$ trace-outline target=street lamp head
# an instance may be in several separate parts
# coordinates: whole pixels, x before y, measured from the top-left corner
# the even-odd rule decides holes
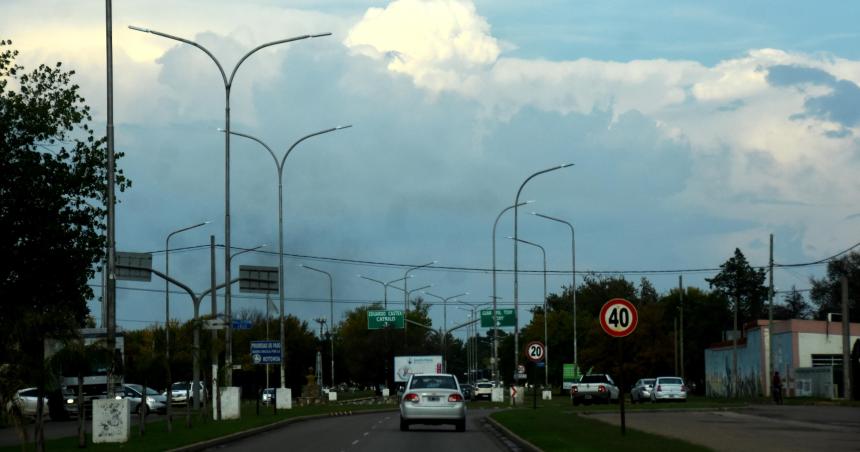
[[[318,34],[312,35],[310,35],[309,38],[313,38],[329,36],[333,33],[327,32],[325,33]]]
[[[559,168],[563,168],[573,166],[575,165],[572,163],[565,163],[561,165],[560,164]]]
[[[530,204],[536,202],[535,200],[528,200],[524,201],[524,204]]]
[[[203,222],[204,226],[206,224],[210,224],[213,222],[210,220],[205,221]]]
[[[340,130],[348,128],[351,128],[352,126],[350,123],[349,125],[345,125],[337,126],[336,125],[335,130]]]
[[[137,26],[129,25],[128,28],[133,30],[142,32],[149,33],[151,32],[150,29],[138,27]]]

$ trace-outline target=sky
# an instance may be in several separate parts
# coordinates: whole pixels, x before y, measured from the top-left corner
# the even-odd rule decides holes
[[[529,214],[534,211],[569,221],[575,228],[577,283],[588,272],[620,274],[637,283],[644,274],[662,294],[683,283],[707,289],[707,278],[740,247],[753,266],[767,265],[769,233],[774,235],[774,260],[779,264],[813,263],[857,244],[860,224],[860,145],[860,49],[856,27],[860,3],[837,1],[534,1],[530,2],[449,0],[337,1],[113,0],[115,149],[126,154],[119,164],[134,183],[117,205],[117,249],[153,253],[153,267],[163,271],[165,239],[172,231],[204,221],[211,224],[175,235],[170,241],[170,274],[200,292],[209,285],[209,235],[224,245],[225,197],[224,86],[215,64],[202,52],[189,45],[127,28],[134,25],[193,40],[211,51],[229,73],[243,54],[263,43],[294,36],[331,32],[329,36],[276,45],[253,54],[237,70],[231,90],[231,129],[261,139],[280,157],[300,137],[341,124],[354,127],[307,139],[293,149],[283,169],[286,312],[309,322],[329,316],[328,279],[298,266],[303,263],[332,273],[336,323],[349,310],[383,298],[382,286],[356,275],[387,281],[403,278],[406,266],[438,261],[432,267],[411,272],[409,290],[432,283],[430,292],[476,305],[491,301],[492,234],[495,217],[514,202],[521,183],[534,172],[569,162],[574,166],[538,176],[525,185],[520,199],[536,201],[519,210],[518,236],[546,248],[549,293],[571,284],[571,239],[568,227]],[[76,70],[75,79],[94,112],[94,128],[104,130],[106,121],[105,6],[104,1],[3,0],[0,29],[21,53],[18,61],[27,67],[59,61]],[[268,247],[236,258],[234,265],[277,265],[277,170],[273,158],[256,142],[237,136],[231,140],[231,238],[234,248]],[[136,329],[164,322],[164,282],[118,282],[117,317],[123,328]],[[519,246],[521,324],[543,296],[541,253],[535,246]],[[809,277],[823,274],[824,265],[776,269],[776,290],[809,289]],[[501,217],[496,236],[498,269],[513,269],[512,212]],[[193,314],[188,295],[171,292],[171,318],[187,321]],[[235,292],[233,310],[266,310],[263,297]],[[498,274],[498,295],[503,308],[514,302],[512,274]],[[465,322],[469,314],[450,305],[448,327]],[[442,307],[430,296],[434,327],[442,324]],[[388,299],[402,307],[403,293],[391,287]],[[223,279],[223,249],[218,249],[218,280]]]

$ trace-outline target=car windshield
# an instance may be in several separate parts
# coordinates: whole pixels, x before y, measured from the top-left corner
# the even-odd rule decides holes
[[[457,389],[457,385],[454,377],[438,375],[436,376],[413,376],[410,387],[416,389]]]
[[[653,379],[645,379],[647,380],[643,380],[643,384],[646,385],[650,386],[654,384],[655,380]]]
[[[661,378],[659,381],[660,384],[675,385],[682,385],[683,383],[682,379],[678,378]]]

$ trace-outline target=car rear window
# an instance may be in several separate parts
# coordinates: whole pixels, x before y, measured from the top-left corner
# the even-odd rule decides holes
[[[682,385],[683,383],[682,379],[678,378],[662,378],[658,380],[660,384],[678,385]]]
[[[410,388],[421,389],[457,389],[457,385],[455,379],[451,376],[413,376]]]
[[[653,385],[655,381],[654,379],[645,379],[647,380],[643,380],[643,384],[646,385]]]
[[[491,383],[478,383],[477,386],[479,388],[491,388],[493,387]]]
[[[583,376],[580,382],[583,383],[603,383],[607,382],[607,380],[606,376],[602,375],[586,375],[584,376]]]

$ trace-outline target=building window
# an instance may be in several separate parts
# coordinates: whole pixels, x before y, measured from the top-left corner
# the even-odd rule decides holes
[[[812,367],[842,367],[842,354],[811,354],[812,362]]]

